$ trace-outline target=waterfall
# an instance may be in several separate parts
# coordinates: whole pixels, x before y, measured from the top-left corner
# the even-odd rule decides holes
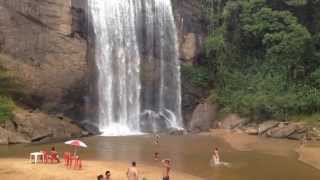
[[[178,56],[177,34],[172,11],[171,0],[89,0],[89,9],[94,32],[95,59],[98,72],[97,83],[99,107],[98,111],[99,129],[106,135],[121,135],[136,134],[142,132],[154,132],[171,128],[182,128],[181,106],[180,67]]]

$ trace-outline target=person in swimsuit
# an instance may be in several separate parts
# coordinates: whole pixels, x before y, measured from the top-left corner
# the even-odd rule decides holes
[[[128,180],[138,180],[139,178],[138,171],[136,167],[136,162],[133,161],[132,164],[132,166],[128,168],[127,173]]]
[[[167,159],[163,159],[165,160],[162,160],[163,170],[163,180],[168,180],[171,178],[169,178],[171,167],[171,160]]]
[[[104,180],[111,180],[111,172],[110,171],[106,171],[105,173],[105,177]]]
[[[49,158],[53,161],[58,161],[56,162],[60,163],[59,155],[57,151],[56,152],[55,147],[52,147],[51,150]]]
[[[212,156],[212,159],[215,165],[219,165],[220,163],[220,157],[218,148],[215,148]]]
[[[103,180],[103,175],[98,175],[97,178],[97,180]]]

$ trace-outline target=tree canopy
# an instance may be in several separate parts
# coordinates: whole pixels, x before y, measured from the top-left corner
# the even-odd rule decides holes
[[[194,69],[199,69],[204,72],[197,74],[201,76],[208,74],[208,78],[200,78],[201,84],[212,81],[215,85],[207,88],[213,88],[212,95],[224,111],[233,112],[256,119],[267,119],[271,118],[282,119],[287,119],[291,116],[303,114],[311,115],[320,112],[320,34],[318,27],[308,27],[308,23],[292,9],[309,6],[311,2],[317,10],[311,12],[310,16],[320,21],[320,17],[317,13],[320,9],[319,2],[310,0],[280,0],[288,7],[280,8],[269,0],[230,0],[220,1],[222,9],[218,10],[212,6],[208,6],[209,1],[203,0],[204,6],[203,11],[209,27],[209,34],[205,44],[206,60],[203,64],[194,65]]]

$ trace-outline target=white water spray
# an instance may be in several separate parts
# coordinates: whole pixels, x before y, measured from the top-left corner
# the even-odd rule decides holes
[[[98,112],[99,124],[99,129],[106,135],[127,135],[140,133],[142,131],[151,131],[148,128],[148,123],[152,124],[152,131],[158,131],[164,128],[182,128],[181,108],[180,67],[178,56],[177,34],[174,21],[171,4],[171,0],[89,0],[89,8],[94,31],[95,51],[95,58],[98,71],[98,88],[99,108]],[[144,116],[151,113],[155,115],[152,116]]]

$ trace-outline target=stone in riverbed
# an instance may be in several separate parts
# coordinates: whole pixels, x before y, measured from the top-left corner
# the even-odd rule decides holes
[[[267,121],[265,122],[261,123],[263,124],[259,124],[258,131],[259,134],[263,134],[269,130],[278,126],[279,124],[279,122],[275,121]]]
[[[16,144],[29,143],[31,142],[30,139],[29,139],[18,133],[9,131],[0,127],[0,145],[12,144]]]
[[[225,129],[233,129],[240,126],[245,125],[248,121],[245,119],[240,118],[239,116],[235,114],[231,114],[224,118],[221,122],[221,127]]]
[[[283,125],[269,130],[268,132],[267,130],[267,136],[275,138],[288,138],[295,133],[302,133],[304,131],[305,127],[306,126],[300,123],[288,123],[287,125]]]
[[[215,121],[216,111],[216,106],[212,104],[205,102],[207,103],[202,103],[197,106],[192,115],[192,118],[189,125],[189,129],[190,131],[195,133],[203,131],[209,131],[209,130],[212,126],[214,119]]]
[[[171,128],[173,129],[169,129],[168,133],[170,134],[168,135],[178,136],[182,136],[188,133],[184,130],[177,129]]]
[[[79,125],[84,129],[85,129],[88,134],[84,136],[91,135],[89,134],[94,135],[99,135],[101,133],[98,127],[95,125],[88,122],[83,122]],[[82,134],[84,133],[82,132],[81,132]]]
[[[292,134],[287,137],[289,139],[295,140],[299,140],[303,139],[303,137],[307,134],[305,133],[300,133],[296,132]]]
[[[253,135],[258,135],[258,129],[254,127],[248,127],[244,129],[244,131],[246,134]]]

